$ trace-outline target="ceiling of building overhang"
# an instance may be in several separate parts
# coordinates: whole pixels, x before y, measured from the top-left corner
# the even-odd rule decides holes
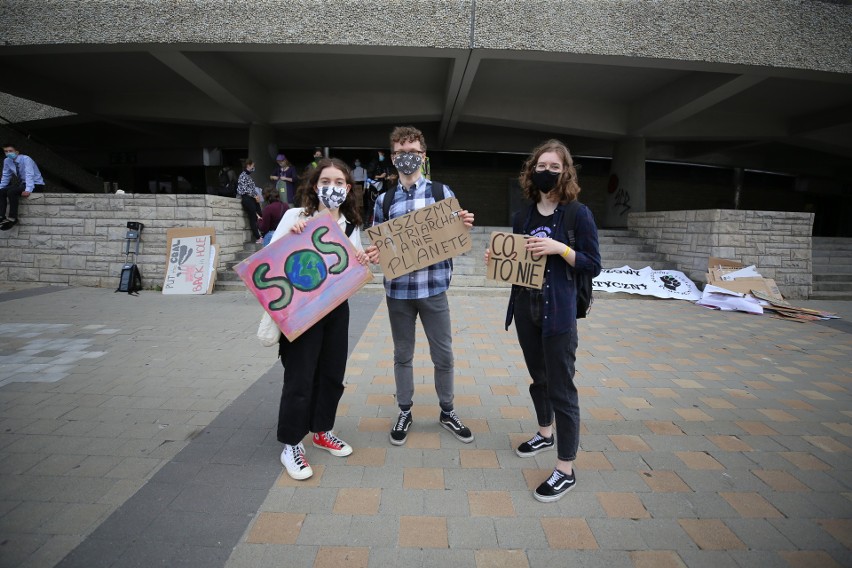
[[[244,146],[249,123],[271,124],[282,146],[381,147],[387,145],[387,133],[394,124],[409,123],[423,127],[431,149],[524,152],[543,137],[561,136],[577,154],[610,155],[615,141],[627,137],[645,137],[649,158],[762,169],[849,179],[852,154],[852,75],[773,68],[750,68],[663,60],[472,50],[321,47],[282,47],[161,46],[128,46],[0,48],[0,91],[70,111],[77,116],[34,121],[22,125],[50,144],[68,148],[111,148]]]

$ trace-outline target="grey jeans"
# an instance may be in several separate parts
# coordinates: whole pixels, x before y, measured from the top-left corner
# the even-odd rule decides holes
[[[454,382],[454,359],[452,349],[452,337],[450,313],[446,292],[423,299],[407,299],[403,300],[386,297],[394,346],[394,372],[396,387],[397,402],[402,411],[411,409],[414,391],[413,366],[416,320],[419,314],[429,345],[431,358],[434,366],[434,379],[435,387],[441,409],[447,412],[453,410]]]

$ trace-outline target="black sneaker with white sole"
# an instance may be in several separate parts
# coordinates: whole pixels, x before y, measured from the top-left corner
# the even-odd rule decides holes
[[[576,484],[576,478],[573,472],[570,476],[555,468],[550,477],[535,490],[533,495],[535,499],[541,502],[553,502],[559,500],[564,494],[573,489]]]
[[[413,422],[412,414],[410,410],[408,411],[400,411],[398,418],[390,432],[390,440],[391,444],[399,446],[405,444],[407,437],[407,433]]]
[[[516,454],[521,457],[531,457],[555,447],[554,437],[552,436],[546,438],[537,432],[531,439],[520,444],[516,450]]]
[[[475,439],[469,428],[465,426],[457,415],[453,409],[453,411],[447,412],[441,411],[440,418],[440,424],[454,435],[459,440],[465,443],[470,443]]]

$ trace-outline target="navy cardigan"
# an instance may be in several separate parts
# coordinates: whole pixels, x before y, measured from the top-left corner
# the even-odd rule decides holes
[[[560,255],[548,255],[545,267],[545,276],[542,301],[542,335],[546,337],[567,333],[576,326],[576,291],[573,279],[568,278],[568,269],[574,273],[589,272],[596,276],[601,272],[601,265],[597,229],[592,212],[587,206],[581,205],[576,216],[574,249],[576,254],[575,265],[572,269]],[[567,229],[562,227],[566,205],[559,204],[554,211],[552,239],[568,244]],[[513,219],[513,232],[517,234],[525,234],[528,229],[529,218],[536,204],[532,204],[528,209],[516,212]],[[506,316],[505,326],[507,330],[512,321],[514,313],[514,302],[521,287],[513,285]]]

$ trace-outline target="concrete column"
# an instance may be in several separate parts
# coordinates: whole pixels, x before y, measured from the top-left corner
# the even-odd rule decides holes
[[[736,210],[740,209],[740,204],[743,187],[744,173],[744,169],[739,167],[734,169],[733,179],[734,183],[734,209]]]
[[[645,159],[645,138],[627,138],[617,142],[614,151],[608,188],[605,214],[602,225],[607,228],[628,227],[627,215],[632,212],[644,212],[646,208]]]
[[[256,185],[262,188],[271,182],[269,178],[275,166],[275,158],[277,154],[277,146],[275,141],[274,130],[269,124],[260,124],[252,123],[249,128],[248,157],[255,161],[256,168],[253,178]]]

